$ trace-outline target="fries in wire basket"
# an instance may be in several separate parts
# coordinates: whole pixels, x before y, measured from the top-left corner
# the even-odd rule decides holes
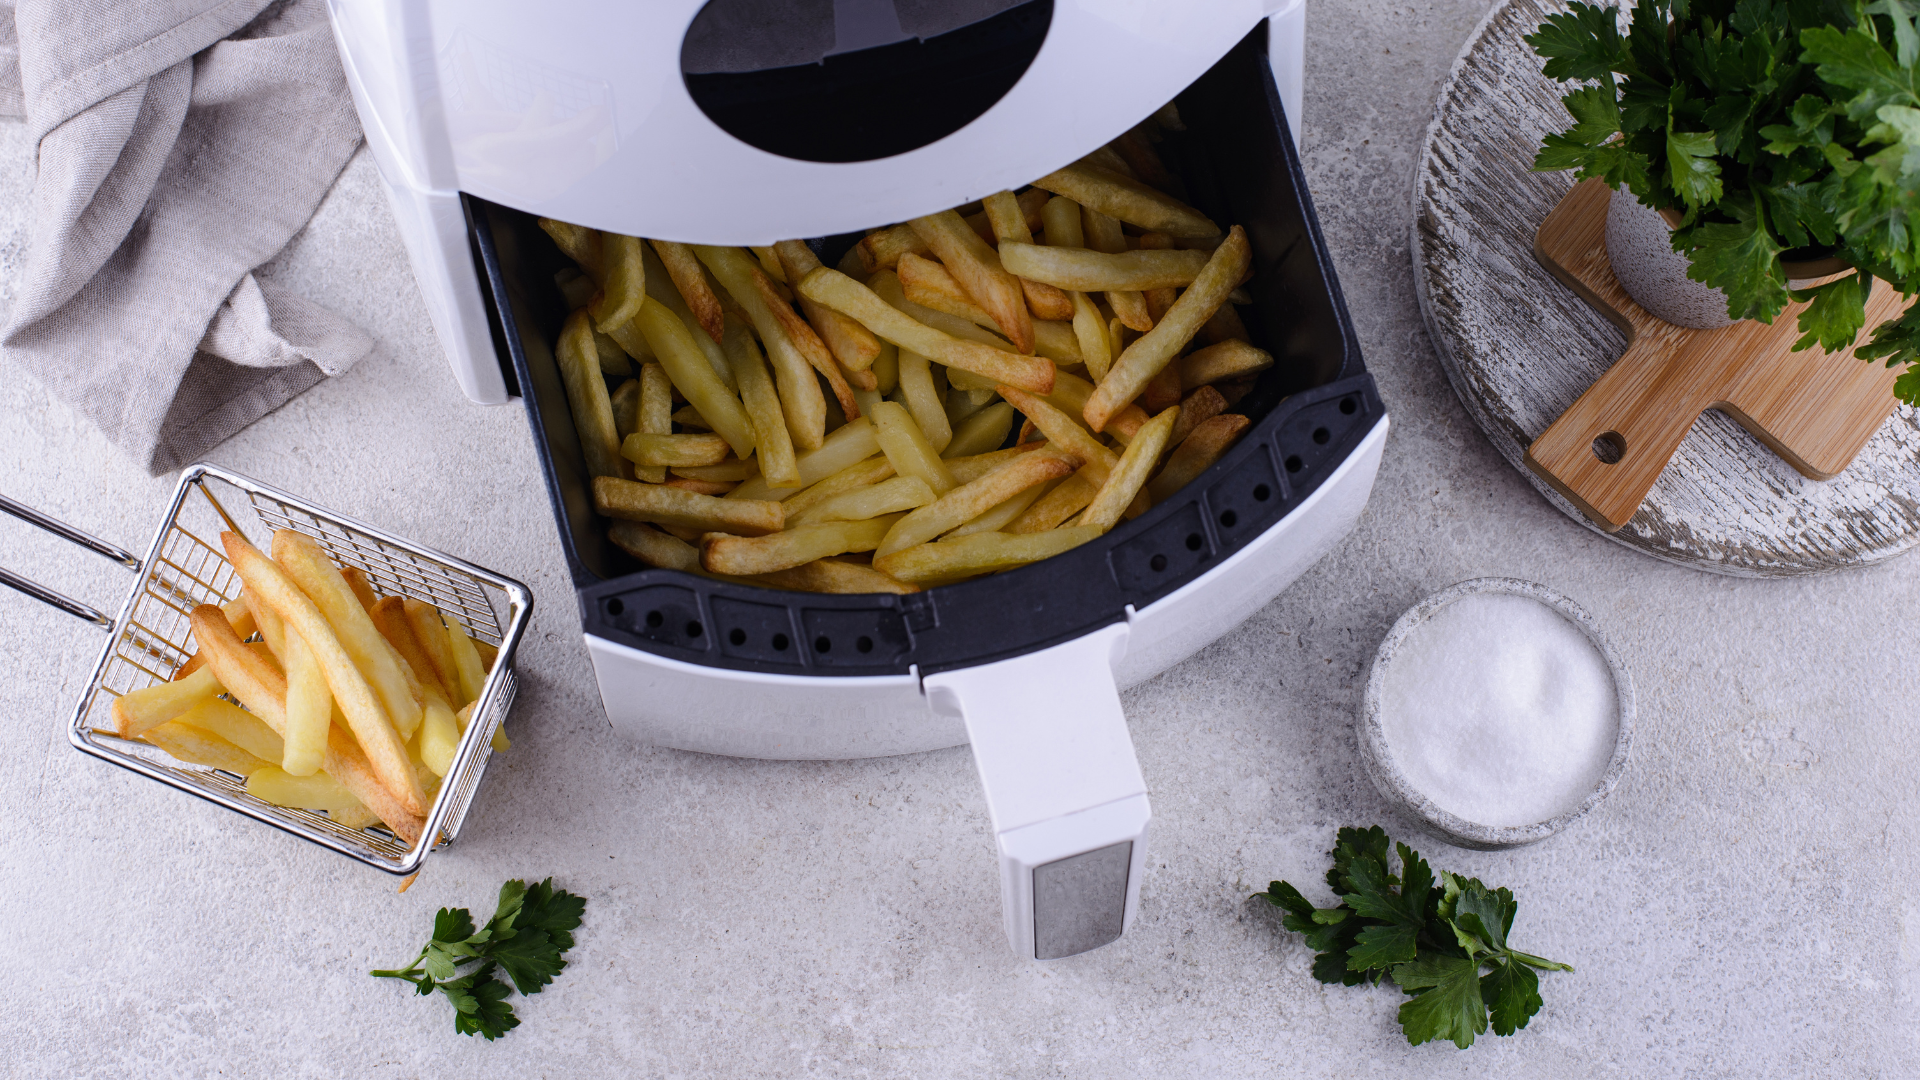
[[[168,682],[123,694],[112,702],[114,725],[121,738],[145,740],[182,761],[245,776],[247,793],[276,805],[320,811],[350,829],[382,824],[410,845],[418,839],[442,777],[446,776],[497,652],[430,604],[397,596],[378,597],[359,569],[339,569],[312,538],[283,529],[273,535],[270,556],[233,531],[222,534],[222,546],[245,587],[240,597],[224,605],[202,604],[190,614],[197,651]],[[494,749],[506,750],[505,735],[495,731]]]
[[[1178,123],[1169,107],[1119,140],[1025,188],[871,232],[831,269],[798,239],[754,249],[645,240],[542,219],[541,226],[579,267],[557,278],[571,308],[555,350],[599,512],[613,520],[609,539],[644,563],[778,588],[837,593],[906,592],[1023,565],[1074,548],[1168,497],[1215,462],[1251,424],[1231,409],[1274,358],[1252,345],[1236,312],[1252,256],[1242,228],[1223,229],[1176,197],[1181,190],[1154,149],[1160,123]]]

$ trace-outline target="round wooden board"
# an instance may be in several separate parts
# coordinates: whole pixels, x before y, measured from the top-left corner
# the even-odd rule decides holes
[[[1558,100],[1564,89],[1541,75],[1541,61],[1522,39],[1550,14],[1566,9],[1550,0],[1507,0],[1494,8],[1469,40],[1442,89],[1417,172],[1412,243],[1420,305],[1449,378],[1471,416],[1503,456],[1557,508],[1597,532],[1658,558],[1719,573],[1749,576],[1799,575],[1865,565],[1900,554],[1920,541],[1920,424],[1912,407],[1900,405],[1845,472],[1824,483],[1803,477],[1730,418],[1712,410],[1700,417],[1632,520],[1614,534],[1602,531],[1523,465],[1525,449],[1625,351],[1622,332],[1538,264],[1531,250],[1538,225],[1574,183],[1572,174],[1528,171],[1541,139],[1572,122]]]

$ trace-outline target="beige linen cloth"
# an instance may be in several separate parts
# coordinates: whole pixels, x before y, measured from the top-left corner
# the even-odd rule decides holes
[[[38,147],[26,258],[0,338],[0,357],[35,376],[155,475],[178,468],[322,379],[343,371],[370,351],[373,340],[346,319],[254,275],[304,226],[362,139],[321,0],[0,0],[0,115],[23,116]]]

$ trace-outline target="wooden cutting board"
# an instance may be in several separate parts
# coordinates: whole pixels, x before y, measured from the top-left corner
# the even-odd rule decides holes
[[[1525,464],[1601,528],[1611,533],[1628,523],[1701,413],[1712,408],[1731,416],[1804,476],[1825,481],[1844,470],[1894,409],[1893,384],[1900,371],[1854,358],[1851,352],[1792,351],[1801,304],[1792,304],[1768,326],[1748,320],[1717,330],[1687,329],[1660,320],[1634,302],[1616,280],[1606,253],[1605,231],[1610,189],[1597,179],[1576,184],[1537,229],[1533,251],[1542,265],[1623,330],[1629,343],[1623,356],[1526,449]],[[1876,326],[1900,312],[1903,298],[1884,282],[1875,279],[1859,344]]]

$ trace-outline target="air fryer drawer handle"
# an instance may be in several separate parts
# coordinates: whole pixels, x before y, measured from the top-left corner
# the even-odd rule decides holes
[[[1126,647],[1128,625],[1120,623],[1053,647],[1009,660],[926,676],[922,684],[933,710],[964,721],[988,802],[1000,858],[1005,931],[1016,954],[1037,959],[1058,959],[1111,943],[1124,933],[1137,908],[1150,806],[1121,706],[1112,668]]]

